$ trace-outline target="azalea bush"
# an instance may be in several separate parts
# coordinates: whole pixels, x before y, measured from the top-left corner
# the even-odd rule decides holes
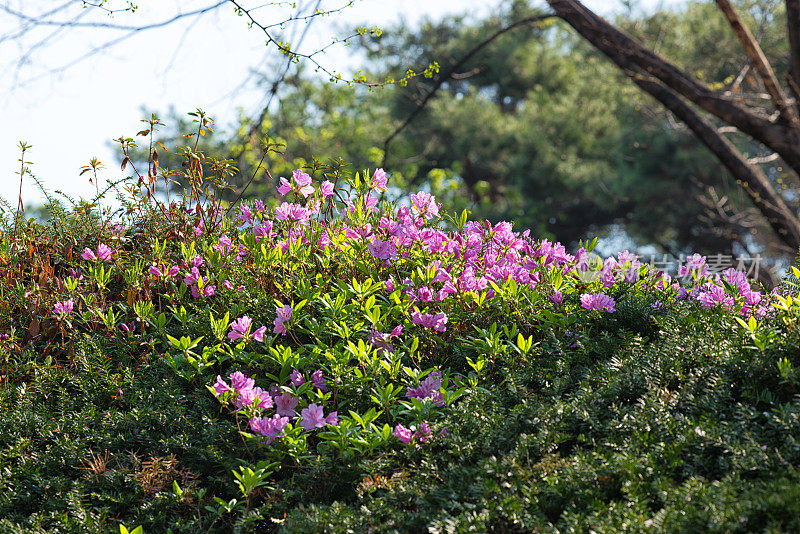
[[[384,169],[348,174],[339,166],[311,166],[274,180],[276,195],[261,200],[221,202],[230,162],[207,161],[188,150],[183,172],[192,187],[177,197],[158,194],[156,185],[172,176],[151,160],[143,176],[136,171],[118,212],[95,202],[77,202],[70,210],[51,201],[51,222],[44,226],[7,212],[0,244],[0,473],[0,526],[7,531],[115,530],[142,525],[145,532],[282,530],[289,531],[517,531],[566,529],[795,530],[800,516],[799,286],[796,276],[771,291],[754,286],[740,270],[710,273],[704,257],[692,255],[676,274],[654,271],[627,250],[605,259],[592,255],[594,243],[581,243],[573,250],[514,229],[512,223],[469,220],[468,213],[450,214],[425,190],[410,195],[394,190]]]

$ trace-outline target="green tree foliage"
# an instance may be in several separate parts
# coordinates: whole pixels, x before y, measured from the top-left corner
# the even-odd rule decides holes
[[[211,152],[234,154],[245,183],[259,158],[257,138],[265,134],[285,144],[284,155],[271,154],[270,168],[274,179],[316,159],[329,164],[333,155],[352,164],[351,171],[384,163],[399,186],[427,184],[451,209],[471,208],[477,217],[508,220],[568,243],[616,224],[640,245],[653,244],[659,250],[673,252],[737,253],[763,251],[779,253],[768,232],[759,232],[757,241],[742,228],[762,224],[750,214],[748,199],[718,161],[681,125],[637,89],[597,51],[558,23],[521,27],[503,35],[469,61],[391,143],[385,155],[384,139],[410,115],[433,86],[433,80],[417,77],[405,87],[387,87],[377,91],[311,81],[301,73],[285,78],[278,92],[278,102],[263,113],[261,120],[243,117],[235,134],[205,143]],[[745,58],[723,18],[709,5],[692,3],[679,11],[619,19],[619,24],[700,77],[734,83],[742,67],[730,58]],[[507,23],[532,14],[525,1],[509,3],[499,14],[483,20],[458,17],[426,22],[419,29],[400,26],[388,29],[378,42],[373,36],[363,40],[371,77],[384,77],[409,66],[420,71],[435,60],[445,71],[477,43]],[[766,52],[777,54],[783,19],[772,7],[754,3],[751,10]],[[273,189],[260,175],[247,193],[262,196]],[[759,155],[759,147],[743,138],[738,142],[751,156]],[[747,74],[739,82],[740,91],[753,90],[755,80]],[[708,205],[725,198],[724,217]],[[770,176],[784,182],[780,168],[774,167]],[[784,59],[775,63],[779,73],[787,67]]]

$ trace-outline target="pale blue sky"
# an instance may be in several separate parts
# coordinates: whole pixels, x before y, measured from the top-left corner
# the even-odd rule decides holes
[[[264,34],[250,29],[226,7],[202,19],[144,33],[53,75],[49,70],[66,64],[115,35],[96,30],[78,30],[63,34],[54,44],[33,56],[31,64],[17,70],[18,50],[12,42],[0,43],[0,93],[6,97],[0,100],[0,194],[15,205],[18,185],[18,140],[25,140],[34,147],[29,153],[35,174],[50,190],[61,189],[74,196],[92,194],[86,176],[79,178],[79,168],[95,155],[107,165],[101,176],[112,181],[121,178],[118,153],[108,147],[109,140],[123,135],[132,137],[140,129],[141,107],[165,112],[171,106],[182,113],[201,107],[223,125],[235,119],[238,108],[257,113],[264,98],[251,84],[243,85],[250,68],[265,60]],[[469,12],[477,15],[497,5],[497,0],[361,0],[342,14],[314,22],[308,44],[329,42],[334,24],[354,25],[368,21],[369,25],[385,26],[402,18],[414,22],[425,16],[438,17],[451,13]],[[121,23],[165,19],[173,14],[178,3],[186,11],[209,4],[211,0],[139,0],[139,12],[134,15],[119,15],[113,20]],[[348,51],[340,48],[320,62],[340,69],[346,75]],[[606,14],[621,8],[617,0],[589,0],[586,5]],[[28,204],[37,202],[41,197],[29,181],[23,185],[23,200]],[[0,32],[4,33],[18,22],[0,11]],[[28,0],[16,0],[16,5],[33,5]],[[648,0],[645,5],[656,6],[656,0]]]

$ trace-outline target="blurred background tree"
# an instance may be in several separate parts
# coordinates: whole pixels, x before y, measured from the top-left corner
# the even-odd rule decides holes
[[[470,208],[476,216],[493,220],[507,219],[540,235],[572,244],[589,235],[617,236],[617,244],[657,253],[751,255],[760,254],[779,260],[795,253],[773,233],[736,181],[714,155],[675,117],[629,82],[622,72],[563,22],[552,19],[504,32],[454,72],[407,126],[385,142],[437,87],[436,80],[417,76],[406,85],[372,89],[313,81],[300,67],[282,79],[277,90],[269,74],[264,73],[264,87],[277,96],[258,118],[242,117],[238,131],[226,138],[203,139],[209,153],[234,155],[242,177],[248,177],[259,157],[257,139],[265,134],[286,144],[283,156],[273,155],[271,165],[275,179],[317,158],[324,163],[336,157],[351,163],[351,171],[383,165],[393,174],[397,197],[412,188],[427,187],[450,209]],[[615,23],[701,80],[718,81],[738,91],[756,93],[762,89],[736,37],[715,5],[691,2],[678,10],[644,14],[630,10]],[[523,0],[515,0],[484,21],[458,17],[426,22],[419,27],[385,27],[382,37],[364,37],[360,45],[367,58],[365,74],[379,80],[411,67],[418,71],[437,61],[444,73],[496,30],[540,13]],[[788,69],[783,11],[779,2],[760,0],[739,5],[779,75]],[[742,152],[757,160],[792,208],[797,209],[796,181],[770,152],[746,136],[734,133],[731,138]],[[246,194],[261,197],[273,195],[274,185],[258,179]]]
[[[330,84],[309,71],[322,69],[334,80],[340,77],[317,62],[314,54],[294,54],[310,27],[294,33],[289,46],[277,33],[283,24],[319,18],[321,0],[303,3],[282,22],[269,23],[245,2],[222,0],[178,16],[190,17],[231,6],[284,55],[279,55],[258,73],[266,102],[260,114],[240,117],[237,126],[226,134],[202,137],[198,145],[210,158],[229,159],[239,170],[228,200],[244,196],[274,196],[274,186],[255,170],[260,158],[260,140],[267,136],[285,145],[283,154],[269,153],[267,165],[275,179],[298,167],[349,162],[351,171],[383,166],[393,175],[395,199],[420,186],[431,190],[450,209],[470,208],[478,218],[511,220],[539,235],[572,244],[589,235],[614,237],[612,248],[630,247],[653,253],[749,255],[761,254],[779,262],[795,254],[799,240],[797,167],[800,144],[790,142],[800,128],[794,126],[800,46],[800,0],[747,0],[685,3],[656,13],[636,10],[634,2],[610,24],[576,0],[548,0],[548,11],[527,0],[503,0],[485,19],[465,16],[428,21],[412,27],[401,24],[380,31],[363,29],[350,34],[354,57],[363,58],[363,68],[346,84]],[[62,28],[103,27],[131,35],[171,21],[141,26],[71,20],[66,26],[47,18],[63,8],[34,19],[0,4],[23,23],[19,35],[40,24]],[[179,126],[160,133],[171,150],[185,143],[179,139],[196,127],[174,114],[163,122]],[[160,151],[161,168],[179,166],[180,154]],[[440,66],[437,76],[405,76],[406,72],[435,74],[430,65]],[[403,80],[376,89],[371,80]],[[788,79],[789,89],[783,92],[772,81]],[[762,60],[752,54],[757,42],[763,52]],[[111,4],[82,2],[99,10]],[[127,2],[119,11],[135,10]],[[754,34],[748,42],[743,26]]]

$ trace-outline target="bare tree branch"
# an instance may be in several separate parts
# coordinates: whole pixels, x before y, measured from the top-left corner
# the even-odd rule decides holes
[[[274,80],[267,95],[266,100],[258,117],[251,125],[244,137],[245,141],[237,152],[231,156],[231,159],[239,160],[239,169],[243,168],[242,159],[246,151],[247,143],[254,144],[258,133],[271,107],[273,100],[277,94],[281,84],[284,82],[291,68],[295,63],[290,56],[286,61],[278,76]],[[295,40],[296,46],[300,47],[307,36],[312,24],[308,23],[304,27],[299,37]],[[322,0],[316,0],[312,9],[313,13],[318,11]]]
[[[722,133],[740,131],[767,145],[795,169],[800,169],[800,147],[794,141],[800,138],[800,128],[773,122],[777,117],[767,117],[739,105],[733,100],[742,96],[730,91],[726,94],[717,92],[700,83],[582,5],[579,0],[548,0],[556,15],[570,24],[580,34],[615,63],[643,90],[659,101],[695,134],[735,176],[757,208],[782,241],[797,251],[800,246],[800,221],[773,187],[765,173],[754,162],[750,163]],[[444,75],[440,77],[414,110],[384,142],[384,166],[387,158],[389,144],[427,105],[445,81],[452,78],[453,73],[481,49],[489,44],[498,36],[523,23],[519,21],[506,28],[503,28],[475,47]],[[688,104],[684,98],[729,124],[719,129],[704,116]],[[760,68],[768,65],[765,58]]]
[[[252,138],[265,119],[274,98],[276,96],[280,86],[285,79],[294,62],[289,58],[286,62],[280,73],[273,82],[268,93],[268,96],[257,121],[251,127],[248,133],[248,137]],[[298,39],[296,41],[296,46],[301,46],[311,28],[311,24],[306,24]],[[321,4],[321,0],[316,0],[315,4],[312,11],[317,13]]]
[[[759,156],[747,159],[748,163],[753,164],[763,164],[773,162],[779,160],[779,156],[777,153],[773,153],[765,156]]]
[[[327,74],[332,82],[342,81],[341,75],[321,64],[315,57],[324,52],[333,45],[349,41],[360,34],[356,33],[340,39],[335,39],[329,44],[311,53],[302,53],[292,49],[289,45],[276,39],[271,32],[272,29],[293,21],[305,20],[320,15],[319,11],[306,16],[292,17],[281,23],[265,24],[261,23],[252,15],[251,11],[241,6],[240,0],[227,0],[236,7],[237,11],[248,19],[251,26],[255,26],[263,32],[267,38],[267,43],[272,44],[294,61],[305,60],[313,64],[316,69]],[[371,87],[377,87],[386,85],[386,83],[354,79],[346,82]],[[348,0],[346,4],[336,9],[325,11],[325,14],[337,13],[352,5],[353,0]]]
[[[639,87],[659,101],[687,126],[715,155],[720,162],[729,169],[781,240],[796,250],[800,247],[800,220],[774,188],[765,174],[758,166],[750,164],[731,142],[724,138],[709,120],[689,105],[688,101],[773,150],[796,172],[800,173],[800,130],[787,123],[773,122],[779,118],[779,111],[772,117],[765,117],[741,106],[697,81],[585,7],[579,0],[547,0],[555,12],[593,45],[621,68]]]
[[[730,86],[730,91],[739,92],[741,85],[751,68],[749,64],[745,64],[740,71]]]
[[[138,25],[117,23],[112,21],[80,20],[83,16],[93,10],[102,10],[110,14],[132,9],[110,9],[101,2],[91,2],[83,0],[73,0],[41,14],[32,14],[25,9],[12,7],[10,1],[0,2],[0,11],[17,19],[18,27],[4,35],[0,35],[0,41],[19,40],[37,28],[55,28],[54,32],[46,36],[22,52],[17,63],[17,71],[23,66],[34,52],[51,44],[54,37],[67,30],[99,30],[128,33],[108,40],[76,58],[43,74],[47,75],[64,70],[104,50],[128,39],[137,33],[169,26],[183,19],[196,18],[230,4],[236,13],[246,19],[249,26],[259,28],[266,35],[268,45],[273,45],[292,62],[305,61],[312,63],[316,69],[328,75],[331,81],[374,87],[386,85],[394,82],[384,81],[369,81],[357,72],[352,79],[344,79],[341,74],[322,64],[318,57],[335,44],[347,43],[355,37],[374,31],[361,28],[351,35],[334,39],[328,44],[310,52],[303,52],[296,49],[297,43],[284,42],[277,33],[291,25],[308,23],[316,18],[339,13],[352,5],[355,0],[341,0],[337,8],[321,9],[321,2],[317,0],[315,9],[307,12],[297,8],[296,1],[278,0],[248,7],[243,0],[217,0],[205,7],[185,12],[179,11],[171,17],[160,21]],[[280,7],[291,8],[291,12],[265,22],[256,17],[255,12],[267,7]],[[54,17],[77,4],[88,8],[72,18]],[[406,80],[419,74],[406,75]]]
[[[731,27],[741,42],[746,53],[762,80],[767,91],[776,107],[787,122],[794,128],[800,127],[800,121],[795,111],[786,99],[770,64],[751,32],[743,22],[729,0],[715,0],[718,6],[728,20]]]
[[[0,4],[0,11],[4,11],[16,17],[23,22],[35,26],[53,26],[63,28],[85,28],[102,29],[139,32],[164,27],[169,25],[182,19],[188,18],[214,10],[229,2],[229,0],[219,0],[219,1],[206,7],[187,12],[181,12],[168,19],[154,23],[142,25],[124,25],[112,23],[100,22],[79,22],[75,20],[50,20],[47,16],[37,17],[33,17],[12,9],[6,4]]]
[[[226,4],[229,0],[218,0],[217,2],[195,10],[178,13],[171,17],[157,22],[139,25],[122,25],[118,24],[80,21],[91,11],[82,10],[71,19],[54,21],[49,17],[64,10],[68,7],[74,6],[75,1],[60,6],[43,14],[34,16],[10,8],[7,3],[0,5],[0,10],[18,18],[21,26],[18,31],[0,37],[0,41],[20,39],[36,28],[54,28],[54,30],[25,49],[17,58],[15,71],[17,79],[22,67],[29,62],[34,52],[50,45],[55,37],[66,31],[82,28],[91,28],[96,30],[125,31],[123,35],[110,39],[67,62],[28,79],[21,83],[16,80],[15,85],[24,86],[43,77],[64,71],[88,59],[101,52],[121,43],[142,32],[163,28],[188,18],[198,17],[218,9]],[[86,3],[94,8],[94,4]]]
[[[19,28],[18,32],[9,34],[4,36],[0,36],[0,44],[6,41],[17,39],[26,33],[34,24],[29,22],[27,23],[22,23]],[[49,17],[72,6],[74,2],[72,0],[68,0],[67,2],[41,15],[43,17]],[[3,9],[7,6],[0,5],[0,9]]]

